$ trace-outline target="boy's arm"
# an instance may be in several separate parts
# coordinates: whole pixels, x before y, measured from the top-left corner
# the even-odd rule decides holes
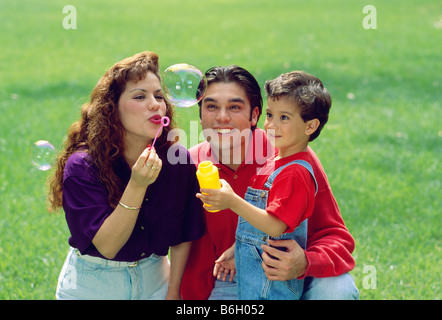
[[[266,210],[258,208],[244,200],[234,192],[230,186],[226,181],[221,179],[222,189],[201,189],[201,192],[206,194],[197,194],[197,197],[201,199],[203,203],[211,205],[211,207],[203,206],[209,210],[223,210],[228,208],[243,218],[256,228],[264,232],[273,237],[277,237],[287,230],[287,226],[283,221],[269,213]]]

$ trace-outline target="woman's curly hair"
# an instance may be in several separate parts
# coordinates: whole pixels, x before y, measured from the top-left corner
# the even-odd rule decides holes
[[[125,88],[127,82],[137,82],[145,78],[147,72],[153,72],[161,82],[157,53],[151,52],[140,52],[113,65],[100,79],[92,92],[90,101],[82,106],[80,119],[70,126],[63,150],[58,156],[55,165],[53,175],[49,177],[49,193],[48,198],[50,203],[49,212],[58,211],[62,206],[63,180],[64,169],[68,158],[77,151],[86,151],[89,155],[88,159],[98,172],[98,178],[108,191],[110,205],[115,207],[121,197],[124,190],[124,186],[114,171],[114,164],[124,156],[124,138],[125,131],[120,120],[118,109],[118,101]],[[167,135],[175,126],[173,119],[173,109],[170,103],[166,100],[166,114],[172,122],[168,126],[163,128],[163,132],[156,142],[157,149],[169,146],[176,141],[167,141]]]

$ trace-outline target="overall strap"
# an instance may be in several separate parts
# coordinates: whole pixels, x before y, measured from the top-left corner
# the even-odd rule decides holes
[[[280,167],[273,172],[269,177],[267,181],[267,182],[263,185],[269,189],[270,189],[276,176],[286,167],[293,164],[298,164],[302,166],[308,170],[313,178],[313,179],[315,183],[315,196],[317,193],[318,189],[318,185],[314,175],[313,170],[311,166],[307,161],[303,160],[295,160],[293,161],[288,163]]]

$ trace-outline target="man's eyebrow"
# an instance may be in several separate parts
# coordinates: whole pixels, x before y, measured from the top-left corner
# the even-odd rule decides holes
[[[217,100],[213,98],[209,97],[207,97],[202,100],[205,102],[207,101],[212,102],[217,102]]]
[[[241,98],[231,98],[233,99],[229,99],[228,102],[236,102],[245,103],[245,101]],[[211,97],[207,97],[202,100],[212,102],[217,102],[217,100]]]
[[[245,101],[241,98],[233,98],[228,101],[230,102],[234,102],[245,103]]]

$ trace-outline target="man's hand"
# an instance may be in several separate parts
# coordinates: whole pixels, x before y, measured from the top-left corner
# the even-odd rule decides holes
[[[304,275],[308,264],[304,251],[295,240],[275,240],[269,239],[268,242],[271,246],[265,245],[261,246],[264,251],[262,255],[263,262],[262,266],[266,275],[269,280],[273,280],[284,281],[294,279]],[[285,247],[286,251],[279,250],[272,247]]]

